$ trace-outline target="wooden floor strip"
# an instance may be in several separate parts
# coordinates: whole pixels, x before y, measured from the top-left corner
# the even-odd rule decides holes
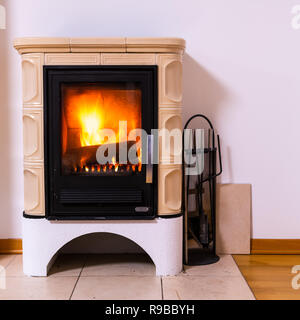
[[[300,255],[233,255],[234,258],[239,268],[255,296],[257,300],[300,300],[300,289],[293,289],[292,284],[292,280],[298,273],[292,273],[293,266],[298,265],[300,271]]]

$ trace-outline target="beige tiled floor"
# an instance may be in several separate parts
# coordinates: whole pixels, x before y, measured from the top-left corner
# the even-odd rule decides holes
[[[180,274],[174,277],[156,277],[154,265],[148,257],[139,255],[69,255],[59,256],[49,273],[49,277],[42,277],[38,278],[25,276],[22,271],[22,255],[0,255],[0,285],[0,300],[7,299],[97,299],[101,300],[110,299],[122,300],[131,299],[138,299],[142,300],[155,299],[159,300],[166,299],[254,299],[253,295],[231,256],[230,255],[222,256],[219,262],[213,265],[188,267]]]
[[[161,281],[159,277],[151,276],[96,276],[92,277],[80,277],[73,295],[71,299],[92,299],[107,300],[111,299],[122,300],[161,300],[162,297],[161,292]]]
[[[85,264],[82,271],[81,276],[108,276],[106,275],[115,276],[155,276],[155,267],[151,260],[147,256],[141,255],[122,255],[124,256],[116,255],[112,255],[104,254],[102,255],[89,255]]]
[[[231,300],[250,300],[254,299],[253,295],[250,290],[245,280],[239,276],[223,276],[217,275],[213,276],[207,275],[203,276],[170,277],[163,279],[164,299],[169,300],[224,300],[222,299]]]

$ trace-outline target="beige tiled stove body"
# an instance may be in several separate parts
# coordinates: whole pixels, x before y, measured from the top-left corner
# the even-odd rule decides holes
[[[15,40],[14,46],[22,56],[23,94],[24,159],[25,207],[25,214],[45,217],[44,166],[43,123],[43,65],[158,65],[159,129],[182,129],[182,58],[185,47],[185,40],[177,38],[21,38]],[[161,155],[158,171],[158,216],[179,214],[181,210],[181,164],[168,164],[170,159],[174,160],[175,155],[171,151],[169,158]]]

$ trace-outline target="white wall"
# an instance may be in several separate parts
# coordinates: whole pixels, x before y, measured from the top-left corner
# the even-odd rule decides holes
[[[140,0],[112,0],[108,1],[90,0],[0,0],[7,8],[7,31],[0,30],[0,76],[0,99],[1,104],[0,123],[0,203],[1,207],[0,238],[22,236],[20,219],[23,205],[22,174],[21,83],[20,57],[12,48],[12,38],[26,36],[117,36],[169,36],[182,37],[187,40],[187,52],[184,65],[184,119],[197,112],[202,112],[212,119],[222,138],[224,170],[221,182],[251,183],[253,200],[253,238],[300,238],[300,169],[299,130],[300,112],[300,31],[291,28],[291,10],[294,4],[300,4],[300,0],[163,0],[144,1]]]

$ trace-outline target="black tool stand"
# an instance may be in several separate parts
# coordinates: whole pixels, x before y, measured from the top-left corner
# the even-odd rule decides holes
[[[216,177],[222,173],[222,166],[219,136],[217,134],[217,148],[215,145],[215,133],[212,124],[208,118],[201,114],[197,114],[190,118],[185,125],[183,133],[183,176],[183,195],[184,229],[184,264],[189,265],[205,265],[217,262],[219,258],[216,254]],[[203,118],[208,125],[208,128],[202,128],[186,130],[194,118]],[[219,173],[216,172],[216,166],[217,152],[219,156]]]

